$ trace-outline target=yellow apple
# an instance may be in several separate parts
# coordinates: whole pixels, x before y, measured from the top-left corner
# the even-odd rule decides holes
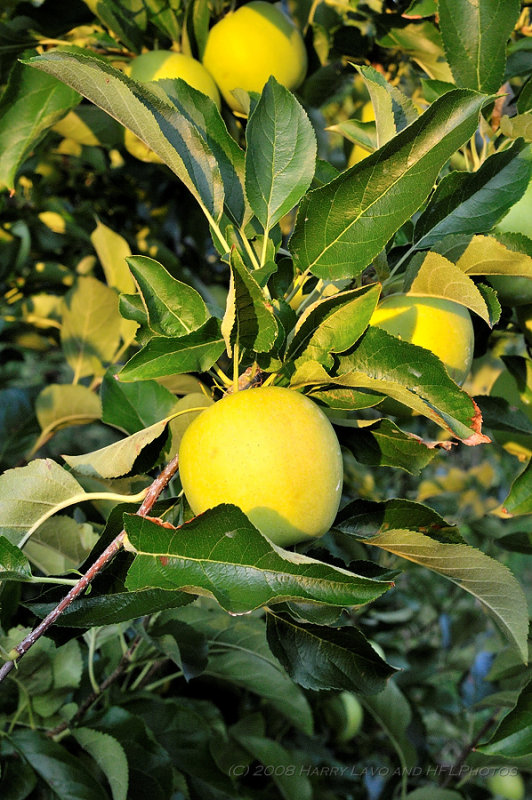
[[[453,301],[436,297],[419,296],[407,294],[396,294],[386,297],[381,301],[370,320],[370,324],[383,329],[389,333],[415,345],[426,348],[432,352],[444,363],[451,378],[461,386],[471,369],[474,346],[474,334],[470,315],[466,308]]]
[[[238,506],[258,529],[278,545],[287,546],[308,538],[319,537],[329,530],[339,506],[343,479],[342,457],[337,437],[327,417],[315,403],[298,392],[283,387],[268,387],[244,390],[226,396],[196,417],[185,431],[179,450],[180,476],[185,495],[194,513],[199,514],[216,505],[228,503]]]
[[[255,0],[230,13],[211,28],[203,56],[203,64],[214,78],[225,100],[232,109],[245,114],[245,110],[232,93],[236,88],[260,93],[271,75],[280,83],[290,90],[297,88],[303,81],[307,68],[307,57],[303,40],[299,31],[279,8],[263,0]]]
[[[219,109],[221,104],[219,92],[213,79],[205,67],[197,60],[184,54],[163,50],[156,50],[141,55],[133,60],[128,71],[130,77],[140,82],[158,81],[164,79],[182,79],[191,86],[211,98]],[[160,158],[140,139],[131,131],[125,130],[125,148],[133,155],[142,161],[154,163],[162,163]]]

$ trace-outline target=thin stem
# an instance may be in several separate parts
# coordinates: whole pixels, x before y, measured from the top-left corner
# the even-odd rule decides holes
[[[265,265],[266,261],[267,251],[267,247],[269,239],[267,234],[265,230],[264,232],[263,241],[261,253],[260,266],[262,267]]]
[[[455,763],[450,768],[446,778],[442,784],[442,788],[446,787],[450,784],[454,777],[460,776],[461,770],[469,755],[473,752],[480,741],[484,737],[495,722],[501,709],[496,709],[490,716],[469,743],[464,747]]]
[[[285,301],[289,303],[297,293],[300,287],[303,286],[308,277],[311,273],[310,268],[308,268],[298,276],[292,281],[292,285],[289,289],[285,297]]]
[[[215,364],[212,368],[214,372],[222,382],[225,387],[229,387],[232,383],[231,379],[227,376],[219,366]]]
[[[218,225],[212,216],[203,203],[199,202],[200,206],[206,217],[210,225],[217,237],[225,252],[229,253],[231,249],[230,245],[226,241]]]
[[[53,506],[47,511],[34,523],[21,540],[18,545],[19,549],[23,548],[33,533],[49,518],[61,510],[77,503],[101,499],[110,500],[115,500],[118,502],[135,502],[143,500],[148,490],[144,489],[136,495],[125,495],[114,493],[101,492],[85,493],[75,495]]]
[[[412,245],[403,255],[399,260],[395,266],[390,270],[390,274],[388,280],[393,277],[398,270],[407,259],[416,251],[417,247]]]
[[[68,507],[77,503],[100,499],[109,500],[115,500],[119,502],[134,502],[142,500],[146,495],[148,489],[144,489],[136,495],[122,495],[114,493],[105,492],[85,493],[75,495],[48,509],[32,526],[21,540],[17,546],[21,549],[24,547],[30,537],[42,524],[42,523],[62,509]],[[168,422],[180,416],[205,410],[205,406],[185,409],[176,412],[167,417],[165,421]]]
[[[151,669],[152,667],[152,662],[150,661],[146,663],[137,677],[130,686],[130,691],[133,691],[137,689]]]
[[[94,671],[94,659],[96,643],[96,630],[92,627],[88,632],[89,645],[88,654],[88,669],[89,679],[94,693],[99,693],[99,688]]]
[[[307,32],[309,27],[313,22],[316,10],[321,1],[322,0],[313,0],[309,13],[307,21],[304,27],[302,32],[304,37]]]
[[[239,361],[240,355],[239,348],[239,344],[240,343],[236,342],[233,349],[233,392],[239,392]]]
[[[269,377],[263,382],[262,387],[263,388],[264,388],[274,383],[275,379],[277,378],[278,374],[277,372],[274,372],[269,375]]]
[[[72,586],[77,585],[78,579],[57,578],[53,577],[40,577],[32,576],[32,578],[26,582],[36,584],[47,584],[64,585],[68,585]]]
[[[159,679],[144,687],[145,691],[150,692],[167,682],[172,680],[183,676],[183,671],[179,670],[172,674]]]
[[[263,264],[259,262],[253,249],[248,239],[242,230],[240,231],[242,242],[247,253],[252,263],[254,269],[259,269]]]
[[[95,578],[122,548],[126,537],[126,533],[123,529],[108,546],[89,569],[72,588],[65,597],[41,622],[36,628],[32,631],[14,648],[15,658],[8,661],[0,668],[0,682],[11,672],[16,663],[55,622],[71,604],[77,598],[82,594]],[[146,491],[142,504],[136,513],[142,517],[148,516],[154,504],[179,467],[177,454],[166,466]]]

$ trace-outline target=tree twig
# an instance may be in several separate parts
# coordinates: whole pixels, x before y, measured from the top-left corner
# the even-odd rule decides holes
[[[10,673],[20,659],[71,604],[76,599],[81,595],[94,579],[122,548],[126,535],[123,529],[108,546],[89,569],[63,599],[14,649],[17,654],[16,658],[8,661],[0,668],[0,682]],[[148,516],[154,504],[177,470],[178,466],[177,454],[166,466],[151,485],[141,505],[136,513],[140,516],[144,517]]]
[[[500,709],[496,709],[485,722],[471,741],[463,749],[458,757],[457,761],[450,767],[447,776],[441,785],[444,789],[450,784],[453,778],[460,777],[462,768],[469,755],[473,752],[478,744],[484,737],[496,720],[499,714]]]

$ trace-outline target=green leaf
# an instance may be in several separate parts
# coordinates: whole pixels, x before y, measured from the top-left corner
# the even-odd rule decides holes
[[[287,800],[313,800],[313,789],[310,779],[305,773],[305,765],[302,759],[302,754],[295,755],[284,747],[278,742],[271,739],[247,734],[238,735],[234,730],[232,734],[238,742],[255,760],[260,762],[271,771],[272,780],[279,792],[279,796]],[[295,769],[298,765],[298,761],[300,769]]]
[[[266,233],[289,211],[296,205],[308,189],[314,175],[317,145],[313,128],[307,115],[294,96],[271,76],[265,86],[246,127],[246,193],[253,211]]]
[[[132,254],[128,242],[121,236],[98,220],[97,225],[90,238],[104,272],[108,286],[121,293],[132,293],[136,290],[125,259]],[[120,325],[121,336],[125,343],[131,343],[135,337],[137,325],[126,319],[122,319]],[[96,112],[107,120],[112,121],[109,117],[93,106],[87,106],[87,109]]]
[[[415,121],[419,115],[412,101],[396,87],[391,85],[373,66],[358,66],[357,70],[364,80],[372,102],[375,114],[377,141],[377,147],[381,147],[411,123]]]
[[[463,800],[463,795],[453,790],[442,789],[430,783],[430,796],[431,800]],[[406,795],[405,800],[425,800],[427,791],[426,787],[421,787]]]
[[[152,379],[169,375],[180,374],[191,372],[205,372],[214,364],[224,351],[224,340],[220,331],[220,322],[214,318],[210,318],[201,328],[194,332],[178,338],[154,337],[137,353],[129,360],[119,373],[120,380],[129,381]]]
[[[214,597],[225,610],[235,613],[243,613],[269,603],[300,599],[336,606],[357,606],[371,601],[387,590],[391,584],[360,577],[299,554],[281,550],[259,533],[240,510],[234,506],[221,505],[204,513],[174,531],[133,515],[125,515],[124,521],[131,549],[137,554],[127,576],[126,587],[131,590],[147,588],[176,589]]]
[[[197,131],[215,157],[223,180],[225,210],[230,219],[240,228],[252,215],[244,190],[245,174],[245,154],[228,131],[216,105],[206,96],[183,81],[166,81],[161,83],[171,103],[178,111]],[[209,15],[207,6],[206,20],[208,25]]]
[[[0,581],[7,580],[26,581],[32,579],[31,570],[29,562],[24,554],[4,536],[0,536]]]
[[[376,125],[374,121],[364,122],[357,119],[349,119],[327,127],[326,130],[332,132],[339,133],[352,143],[361,145],[366,150],[370,153],[377,149],[377,140]],[[322,185],[331,181],[338,175],[338,170],[332,168],[331,173],[327,172],[325,176],[326,180],[322,180],[318,181],[317,185]],[[311,188],[317,188],[315,184]],[[316,183],[316,176],[313,182]]]
[[[9,470],[0,476],[0,533],[12,543],[17,545],[30,530],[34,530],[51,515],[75,502],[82,502],[86,493],[71,474],[50,459],[37,459],[26,466]]]
[[[519,94],[517,101],[517,109],[519,114],[523,114],[527,112],[532,110],[532,78],[529,78],[523,86]]]
[[[478,234],[490,230],[506,213],[523,194],[529,183],[532,165],[532,148],[521,140],[504,151],[493,154],[473,173],[453,171],[441,180],[429,203],[417,221],[415,229],[415,246],[419,248],[430,247],[446,235],[462,233]]]
[[[98,58],[84,54],[61,52],[49,52],[25,62],[32,66],[62,80],[105,111],[134,133],[153,150],[170,169],[179,177],[210,216],[218,220],[222,214],[224,193],[220,171],[216,159],[194,125],[171,102],[161,89],[137,83]],[[186,85],[181,80],[180,88]]]
[[[92,243],[105,274],[107,284],[121,293],[131,293],[135,292],[135,286],[127,265],[126,260],[131,254],[131,250],[126,239],[98,220],[97,225],[90,237]]]
[[[494,93],[501,87],[506,63],[506,44],[514,28],[520,13],[520,0],[484,0],[475,4],[467,0],[438,0],[439,23],[446,55],[457,85],[488,93]]]
[[[50,384],[41,391],[36,400],[35,411],[44,436],[56,430],[73,425],[87,424],[101,418],[102,412],[100,400],[96,394],[85,386],[68,384]]]
[[[107,800],[108,796],[102,785],[98,782],[80,760],[71,755],[64,747],[42,733],[34,730],[17,730],[8,738],[21,755],[33,768],[45,783],[63,800]]]
[[[218,772],[209,747],[210,741],[220,742],[220,736],[225,736],[225,728],[213,704],[182,697],[163,700],[153,693],[150,699],[130,702],[128,707],[135,713],[130,713],[120,706],[113,707],[92,726],[108,733],[121,742],[128,758],[130,773],[130,788],[136,785],[140,790],[131,800],[142,800],[148,796],[151,800],[169,800],[174,793],[173,767],[186,773],[188,785],[194,775],[204,777],[206,790],[193,793],[195,797],[216,800],[221,800],[217,789],[230,790],[231,784],[227,777]]]
[[[28,389],[13,387],[0,390],[0,468],[6,468],[17,463],[28,453],[38,436],[39,432],[39,426],[34,411],[34,392]]]
[[[405,289],[409,294],[419,296],[439,297],[454,301],[477,313],[490,327],[494,322],[490,317],[489,310],[483,297],[476,285],[464,272],[461,268],[436,252],[429,252],[425,254],[419,254],[409,263],[409,272],[415,272],[413,280],[405,282]]]
[[[463,795],[460,794],[452,789],[441,789],[437,786],[431,783],[430,786],[430,800],[463,800]],[[423,786],[419,789],[414,789],[414,791],[407,794],[404,800],[425,800],[427,793],[427,789]]]
[[[381,419],[367,426],[356,429],[351,429],[344,437],[345,444],[352,452],[358,462],[372,466],[385,466],[402,469],[414,475],[418,475],[438,452],[438,442],[426,442],[417,435],[401,430],[395,423],[388,419]]]
[[[369,392],[348,388],[339,387],[323,389],[313,389],[311,386],[307,394],[313,399],[325,405],[331,409],[331,418],[338,420],[338,424],[342,424],[343,415],[347,412],[365,408],[373,407],[382,401],[382,395],[377,393],[373,394]],[[350,423],[353,421],[349,415],[348,417]],[[317,361],[313,363],[317,366]],[[324,375],[324,371],[320,374]],[[318,383],[320,378],[318,375]]]
[[[381,251],[392,236],[421,205],[431,190],[441,168],[458,147],[470,138],[477,126],[479,112],[487,97],[467,90],[455,90],[442,96],[413,123],[377,151],[324,186],[308,193],[301,203],[291,244],[292,251],[300,270],[309,269],[320,278],[337,279],[357,276]]]
[[[209,312],[201,296],[195,289],[176,279],[158,262],[146,256],[133,256],[126,259],[137,285],[148,315],[148,324],[152,332],[157,335],[171,337],[180,337],[198,330],[209,318]]]
[[[54,689],[76,688],[80,686],[83,670],[83,659],[80,645],[77,640],[73,639],[58,648],[53,658],[52,666],[53,672]]]
[[[103,146],[107,148],[117,147],[121,144],[123,137],[123,131],[121,126],[98,108],[84,104],[80,104],[53,126],[53,131],[84,146]]]
[[[72,108],[79,103],[80,95],[54,78],[36,72],[17,62],[10,74],[7,86],[0,100],[0,148],[2,155],[0,170],[0,183],[12,191],[15,187],[16,172],[44,134]]]
[[[526,664],[528,657],[527,637],[528,631],[528,612],[526,599],[520,585],[507,567],[474,548],[464,544],[443,543],[437,542],[420,533],[399,529],[378,534],[370,540],[372,546],[379,547],[431,570],[447,578],[478,599],[497,624],[502,632],[521,656]]]
[[[78,727],[73,730],[72,734],[80,746],[90,754],[104,774],[110,786],[113,800],[127,800],[129,780],[129,772],[127,760],[124,750],[119,741],[110,735],[85,727]]]
[[[65,295],[62,306],[61,342],[64,354],[73,371],[76,380],[85,376],[102,375],[105,371],[104,365],[111,361],[119,345],[121,318],[118,309],[118,298],[114,290],[92,277],[80,277],[73,288]]]
[[[409,702],[396,684],[391,680],[382,692],[373,696],[360,698],[364,706],[373,715],[388,737],[398,755],[402,769],[407,770],[412,768],[416,763],[417,759],[416,750],[407,735],[407,730],[412,718],[412,713]]]
[[[386,532],[391,529],[406,529],[421,532],[435,540],[448,543],[452,542],[456,543],[464,542],[457,528],[448,524],[445,520],[431,508],[420,503],[404,499],[394,499],[382,502],[377,502],[358,499],[346,505],[339,513],[334,524],[334,530],[361,537],[372,536],[381,531]]]
[[[118,380],[113,373],[108,371],[105,375],[101,386],[102,421],[107,424],[119,428],[130,435],[170,416],[176,408],[177,398],[167,389],[156,382],[149,380],[130,383],[124,383]]]
[[[474,445],[489,441],[480,431],[481,419],[472,399],[449,378],[445,368],[438,358],[428,351],[392,336],[377,328],[370,326],[350,354],[339,356],[338,374],[332,379],[335,384],[381,392],[417,411],[431,419],[467,444]],[[297,386],[301,379],[296,372],[293,381]]]
[[[45,575],[60,575],[72,570],[78,569],[95,545],[98,537],[89,523],[79,523],[70,517],[56,515],[51,519],[46,520],[38,529],[24,547],[24,552],[31,562]]]
[[[181,669],[187,682],[203,673],[207,667],[208,659],[208,647],[205,635],[191,625],[176,618],[173,611],[166,612],[162,611],[150,627],[149,634],[145,634],[148,639],[157,650],[171,660],[177,667]]]
[[[98,450],[79,455],[62,455],[62,457],[71,468],[81,475],[92,476],[104,478],[113,478],[120,477],[130,472],[141,451],[164,433],[169,418],[167,418],[121,440]]]
[[[446,82],[452,82],[452,74],[444,55],[442,38],[439,31],[433,23],[429,21],[412,23],[403,27],[391,29],[385,36],[377,41],[380,46],[397,50],[415,62],[427,73],[430,78]]]
[[[55,623],[60,626],[86,628],[117,624],[148,615],[167,609],[185,605],[194,599],[189,595],[179,592],[154,589],[135,592],[119,592],[98,596],[93,595],[72,602]],[[26,605],[37,617],[44,618],[54,609],[57,603],[30,603]]]
[[[216,679],[239,686],[263,698],[297,728],[308,735],[312,735],[313,729],[312,711],[308,701],[301,689],[290,679],[272,654],[266,639],[266,628],[262,619],[255,615],[235,618],[228,615],[216,605],[206,603],[200,607],[194,604],[173,613],[206,636],[209,644],[208,674]]]
[[[298,364],[308,360],[318,361],[330,369],[334,363],[333,353],[345,352],[356,343],[368,325],[379,298],[381,288],[379,284],[374,285],[339,293],[314,303],[308,307],[299,319],[286,352],[286,360],[298,360]]]
[[[478,276],[507,275],[532,278],[532,258],[526,249],[526,238],[518,234],[505,233],[498,238],[490,236],[449,236],[442,240],[435,248],[447,258],[455,262],[458,267],[466,274]]]
[[[523,113],[510,118],[506,114],[501,118],[500,125],[501,133],[508,138],[515,139],[522,137],[525,141],[530,142],[532,141],[532,113]]]
[[[2,800],[26,800],[35,788],[37,780],[35,773],[28,763],[19,759],[6,760],[2,766],[2,770],[0,782],[0,789]]]
[[[269,646],[294,681],[305,688],[315,691],[347,690],[370,694],[382,691],[388,678],[396,670],[381,659],[358,628],[348,627],[335,628],[315,625],[305,625],[289,618],[269,612],[267,616],[267,633]]]
[[[503,502],[504,511],[513,516],[518,516],[532,513],[532,461],[529,461],[525,468],[514,481],[512,485],[509,493]],[[527,430],[528,434],[529,432],[532,438],[532,430]],[[512,417],[511,413],[510,422]]]
[[[476,750],[487,755],[501,756],[505,758],[516,758],[522,756],[529,756],[532,748],[532,682],[528,682],[520,694],[516,706],[504,717],[494,734],[488,742],[477,746]]]
[[[142,46],[142,33],[146,27],[146,12],[145,3],[140,0],[85,0],[86,4],[108,29],[114,33],[128,48],[137,54]]]
[[[269,352],[273,346],[278,334],[278,325],[271,305],[267,303],[260,287],[245,265],[237,250],[231,250],[230,268],[230,283],[226,309],[221,328],[228,354],[232,355],[234,345],[238,344],[240,348],[255,352]]]

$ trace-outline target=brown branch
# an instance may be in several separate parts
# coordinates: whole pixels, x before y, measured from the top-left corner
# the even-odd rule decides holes
[[[125,651],[114,671],[98,686],[98,690],[91,693],[81,704],[71,720],[62,722],[55,728],[47,732],[46,735],[51,738],[56,736],[79,721],[96,701],[102,696],[103,692],[113,684],[123,673],[131,661],[134,654],[142,640],[142,636],[136,636],[129,648]]]
[[[15,659],[6,662],[0,669],[0,682],[10,673],[20,659],[49,628],[57,619],[84,591],[94,579],[122,548],[126,535],[123,529],[108,546],[89,569],[56,607],[40,622],[38,626],[25,637],[14,649],[18,655]],[[147,516],[161,493],[178,469],[178,459],[176,454],[150,486],[141,505],[136,513],[143,518]]]

